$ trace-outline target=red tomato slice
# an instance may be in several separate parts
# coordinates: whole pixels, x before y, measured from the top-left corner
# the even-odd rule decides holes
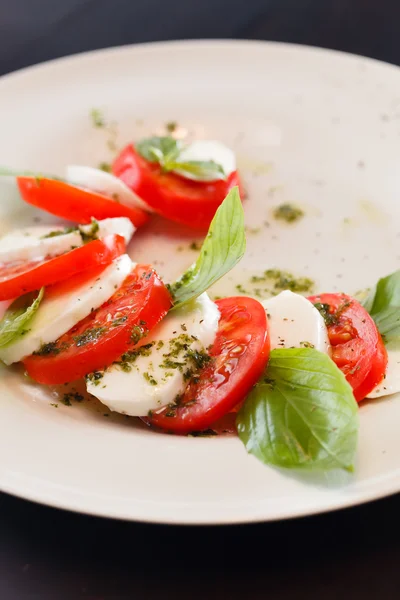
[[[113,173],[118,177],[133,191],[158,213],[168,219],[196,228],[207,229],[218,207],[223,201],[231,188],[240,184],[239,176],[237,171],[230,174],[227,180],[220,180],[212,182],[200,182],[190,180],[173,173],[162,173],[160,165],[148,161],[138,154],[132,145],[128,145],[118,156],[113,165]]]
[[[25,177],[18,177],[17,182],[22,198],[28,203],[59,217],[82,224],[89,224],[92,218],[99,220],[115,217],[128,217],[136,227],[143,225],[149,218],[147,213],[138,207],[129,207],[105,195],[72,185],[62,181],[43,178]]]
[[[110,235],[101,240],[94,240],[80,247],[53,258],[36,261],[18,261],[0,264],[0,300],[4,300],[17,297],[24,294],[72,277],[78,273],[99,266],[105,266],[125,251],[125,241],[123,237],[118,235]]]
[[[94,311],[53,344],[48,344],[40,353],[29,356],[23,361],[29,375],[41,384],[59,384],[77,380],[87,374],[106,368],[132,347],[165,316],[171,306],[171,297],[166,287],[150,266],[138,265],[132,272],[113,296],[98,309]],[[49,293],[57,293],[56,285]]]
[[[209,354],[213,359],[201,372],[197,383],[192,381],[187,388],[185,393],[177,405],[167,407],[150,415],[146,422],[171,432],[184,434],[209,428],[219,419],[231,411],[236,405],[242,401],[262,374],[269,357],[270,343],[265,310],[257,300],[245,297],[231,297],[216,301],[221,314],[217,336]]]
[[[344,294],[328,293],[307,298],[314,304],[319,303],[325,305],[332,322],[327,324],[328,334],[332,349],[332,358],[343,373],[352,387],[355,398],[358,402],[365,398],[383,378],[387,367],[387,353],[381,337],[373,320],[364,308],[354,299]]]

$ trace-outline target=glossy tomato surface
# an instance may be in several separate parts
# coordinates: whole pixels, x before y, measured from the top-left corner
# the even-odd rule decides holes
[[[116,217],[128,217],[136,227],[143,225],[149,218],[147,213],[139,207],[127,206],[115,199],[87,189],[74,186],[66,182],[44,178],[18,177],[17,182],[22,198],[28,203],[59,217],[81,224],[91,223],[92,218],[99,220]]]
[[[88,374],[105,368],[121,357],[124,353],[133,348],[147,332],[151,330],[165,315],[171,306],[171,297],[166,287],[155,272],[150,266],[138,265],[126,279],[123,284],[109,300],[52,344],[48,344],[37,353],[26,358],[24,364],[29,375],[39,383],[56,384],[74,381]],[[48,291],[53,294],[61,292],[56,288]]]
[[[366,397],[383,378],[387,367],[387,353],[381,337],[373,320],[365,309],[354,299],[344,294],[326,293],[308,298],[324,315],[327,326],[329,339],[332,346],[332,359],[345,375],[347,380],[351,386],[356,400],[360,401]]]
[[[239,185],[240,195],[243,197],[239,176],[237,170],[230,174],[227,179],[208,182],[193,181],[171,172],[163,173],[159,164],[147,161],[136,151],[133,145],[128,145],[122,151],[113,164],[113,173],[118,177],[156,212],[167,219],[187,225],[194,228],[207,229],[218,207],[223,201],[231,188]]]

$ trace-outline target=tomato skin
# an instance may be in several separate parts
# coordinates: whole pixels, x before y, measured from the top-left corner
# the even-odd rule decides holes
[[[26,369],[31,378],[42,384],[60,384],[77,380],[94,371],[102,370],[121,357],[121,355],[135,346],[132,340],[132,333],[150,331],[165,315],[171,306],[171,297],[166,287],[149,265],[137,265],[126,279],[123,284],[109,300],[57,340],[57,347],[61,350],[49,355],[32,355],[23,360]],[[96,330],[98,328],[105,328],[100,336],[82,344],[78,340],[85,333]],[[48,292],[54,294],[59,293],[55,286]]]
[[[190,382],[178,407],[171,412],[171,407],[166,407],[148,417],[145,422],[167,431],[180,434],[185,434],[206,429],[229,412],[242,401],[261,376],[269,358],[270,342],[265,310],[257,300],[245,297],[231,297],[216,301],[221,314],[219,327],[215,341],[210,351],[211,361],[200,373],[198,382]]]
[[[17,185],[24,201],[45,211],[62,218],[82,224],[89,224],[92,218],[99,220],[115,217],[128,217],[136,227],[143,225],[149,218],[147,213],[138,207],[129,207],[106,196],[86,189],[77,187],[65,182],[45,178],[17,177]]]
[[[125,252],[125,241],[123,237],[118,235],[110,235],[101,240],[94,240],[80,247],[71,250],[59,256],[38,261],[21,261],[0,265],[0,301],[17,297],[31,291],[37,290],[44,286],[48,286],[60,281],[69,279],[81,272],[100,266],[104,267],[112,262],[116,258]]]
[[[347,380],[352,387],[355,399],[359,402],[367,396],[383,378],[387,367],[387,352],[380,334],[373,320],[366,310],[354,299],[344,294],[328,293],[307,298],[314,304],[319,303],[330,306],[329,314],[335,315],[335,322],[327,325],[329,339],[332,346],[332,359],[344,374]]]
[[[115,161],[112,168],[113,174],[117,176],[155,211],[166,218],[191,227],[201,229],[207,229],[218,207],[222,203],[230,189],[235,186],[239,186],[241,198],[244,196],[237,170],[231,173],[227,179],[210,182],[202,182],[189,180],[174,173],[162,173],[160,165],[156,163],[151,163],[143,158],[132,145],[128,145],[121,152]]]

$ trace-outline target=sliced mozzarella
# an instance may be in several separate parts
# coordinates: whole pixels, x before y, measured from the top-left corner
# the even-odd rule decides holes
[[[118,201],[127,206],[139,207],[148,212],[153,212],[151,208],[123,182],[118,178],[113,175],[102,170],[91,167],[74,165],[69,165],[66,169],[66,178],[68,182],[79,187],[85,188],[105,195]]]
[[[144,341],[144,352],[138,355],[134,361],[125,364],[125,369],[118,365],[110,366],[96,385],[88,380],[87,387],[89,392],[114,411],[133,416],[146,416],[150,410],[155,410],[172,402],[184,391],[186,384],[184,374],[192,365],[191,360],[185,357],[188,347],[193,350],[203,351],[214,342],[219,320],[219,310],[205,293],[188,306],[169,313]],[[175,363],[182,363],[180,367],[167,366]],[[146,349],[147,344],[151,344],[150,348]]]
[[[93,225],[84,225],[68,233],[63,233],[64,229],[59,226],[37,226],[13,231],[0,238],[0,263],[4,263],[16,261],[42,260],[47,257],[54,257],[65,253],[74,248],[82,246],[84,242],[79,230],[88,234],[93,233]],[[93,237],[102,238],[110,234],[120,234],[128,244],[135,230],[130,220],[124,217],[119,218],[111,218],[98,221],[98,228]],[[49,235],[60,232],[60,235]]]
[[[132,269],[132,263],[128,255],[122,255],[116,259],[97,277],[63,294],[45,296],[37,311],[29,325],[29,330],[12,344],[0,350],[0,360],[7,364],[17,362],[41,348],[42,345],[56,340],[89,314],[94,309],[99,307],[110,298],[121,285]]]
[[[194,161],[213,161],[221,166],[226,177],[236,170],[236,160],[234,152],[229,148],[220,142],[213,140],[200,140],[189,145],[183,150],[179,156],[179,162]],[[184,171],[175,171],[184,177],[196,180],[196,177]],[[211,181],[216,178],[211,177],[207,180]]]
[[[45,258],[63,254],[75,247],[83,245],[82,239],[78,230],[69,233],[46,238],[45,236],[53,232],[63,231],[63,227],[49,227],[37,226],[19,230],[15,230],[7,234],[0,239],[0,263],[28,260],[41,260]]]
[[[103,238],[108,235],[115,234],[121,235],[125,240],[127,245],[129,243],[136,229],[128,218],[124,217],[118,217],[114,218],[109,218],[98,221],[98,229],[96,235],[97,238]],[[90,234],[93,229],[93,225],[80,225],[79,229],[84,232]]]
[[[307,299],[300,295],[287,290],[282,292],[276,296],[262,302],[267,313],[270,332],[271,349],[279,348],[304,347],[311,346],[322,352],[326,353],[330,353],[330,345],[326,326],[323,318],[317,309]]]
[[[400,392],[400,349],[392,349],[388,346],[387,350],[388,358],[388,363],[384,379],[367,395],[367,398],[376,398]]]

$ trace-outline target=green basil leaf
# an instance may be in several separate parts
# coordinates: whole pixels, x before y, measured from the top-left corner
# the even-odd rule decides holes
[[[142,157],[151,162],[156,162],[163,166],[168,162],[174,160],[179,154],[180,150],[180,146],[178,141],[171,137],[158,137],[154,136],[140,141],[136,145],[136,149]]]
[[[400,342],[400,270],[399,270],[379,280],[377,284],[371,291],[363,302],[363,306],[369,313],[374,320],[386,344],[392,342]]]
[[[246,244],[243,209],[238,189],[234,187],[230,191],[225,199],[216,212],[200,251],[200,255],[195,263],[174,283],[169,287],[174,299],[174,307],[179,307],[203,293],[214,283],[232,269],[240,260],[245,252]]]
[[[193,179],[200,181],[209,181],[222,180],[226,179],[226,176],[222,166],[214,161],[190,161],[182,162],[178,161],[170,162],[166,165],[168,170],[172,170],[184,176],[188,175]]]
[[[279,349],[271,351],[270,360],[263,379],[252,390],[238,414],[237,421],[238,433],[247,450],[264,463],[280,467],[314,470],[325,470],[341,468],[351,471],[356,450],[358,431],[358,408],[350,386],[342,373],[328,356],[314,349]]]
[[[158,137],[154,136],[140,141],[136,145],[136,149],[142,157],[151,162],[155,162],[160,164],[164,172],[175,171],[182,175],[198,181],[209,181],[223,179],[227,178],[221,165],[212,160],[208,161],[180,161],[179,156],[182,150],[182,144],[170,136]]]
[[[6,347],[14,342],[19,337],[25,334],[29,329],[29,324],[38,309],[44,294],[44,287],[38,292],[30,293],[23,296],[14,301],[7,310],[0,322],[0,348]]]

